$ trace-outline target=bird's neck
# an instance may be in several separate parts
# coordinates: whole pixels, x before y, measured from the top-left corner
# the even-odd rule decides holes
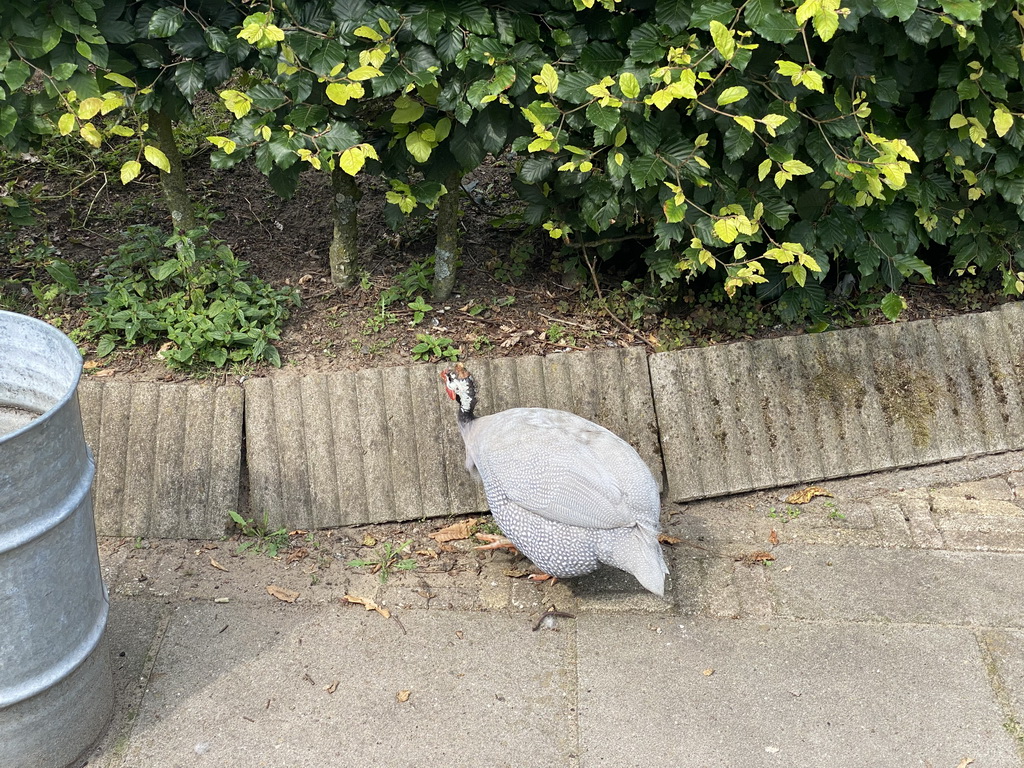
[[[475,398],[464,399],[459,401],[459,408],[457,412],[457,416],[460,426],[467,425],[473,421],[476,417],[474,412],[476,404]]]

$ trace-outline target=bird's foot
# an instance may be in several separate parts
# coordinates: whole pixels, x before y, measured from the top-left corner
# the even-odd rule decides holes
[[[498,535],[482,533],[477,533],[475,538],[491,543],[475,547],[476,550],[494,550],[507,548],[513,551],[518,551],[514,544],[506,537]]]
[[[530,581],[539,582],[549,581],[553,585],[557,581],[557,577],[542,572],[540,573],[531,574],[526,578]]]

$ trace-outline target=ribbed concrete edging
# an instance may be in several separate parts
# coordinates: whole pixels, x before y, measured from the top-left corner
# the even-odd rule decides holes
[[[668,498],[680,501],[930,463],[1024,447],[1024,304],[1011,304],[987,313],[742,343],[655,355],[650,358],[651,377],[668,481]]]
[[[97,464],[93,493],[97,530],[100,535],[125,536],[216,538],[224,534],[228,510],[238,508],[240,467],[242,458],[243,396],[242,388],[136,382],[106,382],[84,380],[78,388],[87,444],[91,447]]]
[[[464,469],[465,450],[455,422],[455,408],[444,395],[438,374],[443,367],[422,365],[290,378],[278,377],[251,380],[245,383],[247,452],[251,509],[268,515],[273,525],[308,528],[409,519],[482,511],[487,508],[481,490]],[[524,403],[572,410],[605,425],[632,442],[659,477],[662,471],[646,357],[641,349],[619,349],[588,353],[473,361],[472,369],[480,390],[480,413],[492,413]]]
[[[665,499],[682,501],[1024,448],[1024,304],[1015,303],[987,313],[650,355],[637,348],[470,362],[480,387],[482,414],[522,405],[564,408],[601,423],[631,441],[665,485]],[[225,532],[228,510],[238,508],[242,472],[247,472],[249,495],[244,514],[268,517],[272,525],[306,528],[413,519],[485,510],[483,495],[464,470],[464,449],[438,378],[441,366],[419,365],[298,377],[278,376],[248,381],[241,387],[84,381],[80,390],[87,439],[98,460],[95,506],[99,533],[107,535],[217,538]]]

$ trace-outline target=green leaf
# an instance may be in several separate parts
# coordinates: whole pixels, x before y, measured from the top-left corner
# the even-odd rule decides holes
[[[635,75],[631,72],[622,72],[619,78],[619,86],[624,96],[628,99],[636,99],[640,93],[640,85]]]
[[[724,24],[728,23],[736,13],[731,0],[705,0],[704,2],[696,3],[697,7],[690,18],[689,27],[707,29],[711,20],[716,19]]]
[[[395,101],[395,110],[391,117],[391,122],[395,124],[407,124],[416,122],[424,114],[425,108],[420,102],[406,95],[401,95]]]
[[[894,292],[890,292],[881,300],[881,309],[886,318],[891,321],[895,322],[906,307],[906,303],[904,299]]]
[[[630,178],[638,189],[657,184],[667,175],[667,166],[660,158],[648,156],[641,156],[634,160],[630,168]]]
[[[655,7],[655,16],[658,24],[666,26],[674,33],[679,33],[685,30],[690,20],[692,4],[690,0],[657,0]]]
[[[154,12],[149,22],[148,31],[150,36],[158,38],[172,37],[181,27],[185,20],[184,11],[179,7],[163,7]]]
[[[3,77],[11,91],[18,90],[28,79],[31,73],[29,66],[23,61],[17,60],[9,63],[3,71]]]
[[[174,73],[175,84],[187,100],[191,101],[194,96],[203,90],[206,74],[205,66],[200,61],[186,61],[177,66]]]
[[[771,42],[778,43],[787,43],[794,39],[798,33],[799,28],[793,15],[785,13],[780,9],[777,0],[751,0],[747,3],[744,13],[744,20],[756,34]]]
[[[611,132],[618,125],[620,114],[619,108],[615,107],[602,107],[596,102],[589,104],[586,110],[586,115],[590,122],[606,131]]]

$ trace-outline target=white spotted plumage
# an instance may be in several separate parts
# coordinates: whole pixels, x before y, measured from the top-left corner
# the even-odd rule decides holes
[[[467,370],[458,364],[442,374],[449,396],[460,404],[459,423],[467,453],[466,466],[481,478],[492,514],[501,531],[533,563],[554,577],[571,577],[590,573],[602,563],[630,572],[649,590],[662,596],[667,568],[658,542],[660,503],[656,482],[645,463],[628,443],[603,427],[568,412],[542,408],[516,408],[486,416],[475,416],[475,383]]]

